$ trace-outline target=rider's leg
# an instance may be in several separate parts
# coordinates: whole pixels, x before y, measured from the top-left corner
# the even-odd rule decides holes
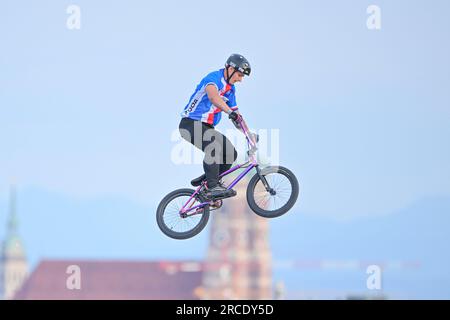
[[[213,129],[210,129],[205,132],[203,141],[205,141],[204,149],[205,155],[204,162],[204,166],[207,182],[207,196],[213,199],[220,199],[235,196],[236,192],[231,189],[227,189],[224,185],[219,182],[219,171],[221,166],[224,165],[225,160],[232,163],[234,155],[234,148],[229,140],[219,132]],[[231,154],[227,160],[226,153],[227,148]],[[225,168],[229,168],[232,164],[228,164]],[[226,145],[228,140],[228,146]]]
[[[223,136],[211,126],[199,121],[188,118],[182,118],[179,125],[181,137],[205,153],[203,164],[203,166],[209,187],[215,187],[218,183],[218,179],[220,167],[222,160],[221,142],[223,141]]]
[[[233,190],[228,190],[219,184],[219,173],[221,164],[223,164],[226,154],[225,150],[228,140],[220,132],[216,131],[213,127],[201,122],[186,118],[183,118],[180,123],[179,127],[181,136],[186,140],[198,148],[202,150],[205,154],[203,165],[207,180],[209,189],[213,198],[218,197],[225,197],[232,196],[236,194]],[[233,157],[237,154],[232,146],[231,142],[229,142],[230,147],[228,149],[231,153]],[[229,168],[231,164],[226,165],[222,168]]]
[[[217,199],[231,197],[236,195],[235,191],[231,189],[227,189],[224,185],[219,182],[219,173],[221,169],[225,171],[229,169],[237,156],[237,153],[229,140],[219,132],[214,130],[205,133],[205,141],[212,141],[205,147],[205,159],[204,164],[206,176],[208,184],[208,190],[207,194],[209,197]]]
[[[234,162],[236,161],[238,155],[237,152],[231,142],[224,136],[225,140],[224,144],[225,146],[225,150],[224,154],[223,161],[224,162],[219,165],[219,175],[229,170]],[[200,176],[193,180],[193,185],[196,186],[200,185],[203,180],[206,179],[206,174],[204,174]],[[205,171],[208,169],[204,167]]]
[[[232,167],[232,165],[236,160],[238,155],[236,150],[232,143],[231,142],[227,137],[223,136],[223,142],[224,150],[222,162],[219,169],[219,174],[221,174],[228,170]]]
[[[208,129],[205,133],[203,138],[204,142],[203,150],[205,154],[203,165],[209,190],[217,186],[219,182],[219,178],[220,168],[223,163],[224,154],[225,150],[224,142],[226,138],[219,132],[213,129]]]

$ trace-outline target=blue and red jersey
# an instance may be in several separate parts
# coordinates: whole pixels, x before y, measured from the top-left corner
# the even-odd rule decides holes
[[[203,78],[196,88],[189,101],[181,114],[181,117],[201,121],[214,126],[218,124],[221,118],[221,109],[214,106],[209,99],[206,92],[206,86],[211,84],[216,86],[220,95],[232,110],[237,110],[235,91],[235,86],[227,83],[224,77],[224,69],[222,69],[210,73],[205,77]]]

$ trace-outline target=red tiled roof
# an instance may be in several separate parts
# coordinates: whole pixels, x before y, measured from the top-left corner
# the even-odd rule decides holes
[[[201,263],[193,262],[173,262],[110,261],[44,260],[37,267],[24,284],[20,291],[16,294],[15,299],[50,300],[56,299],[115,300],[159,300],[198,299],[194,293],[195,289],[201,285]],[[72,275],[65,272],[70,265],[76,265],[80,267],[81,275],[81,290],[71,290],[66,287],[66,281]]]

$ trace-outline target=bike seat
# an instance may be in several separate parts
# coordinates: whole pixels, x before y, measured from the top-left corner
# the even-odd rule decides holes
[[[200,186],[205,179],[206,179],[206,175],[204,174],[196,178],[191,181],[191,185],[195,187]]]

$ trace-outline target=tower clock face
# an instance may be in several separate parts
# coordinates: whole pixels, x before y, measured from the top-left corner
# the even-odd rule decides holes
[[[227,246],[230,242],[231,239],[230,234],[228,230],[218,230],[214,233],[213,237],[213,241],[215,245],[219,247],[223,247]]]

